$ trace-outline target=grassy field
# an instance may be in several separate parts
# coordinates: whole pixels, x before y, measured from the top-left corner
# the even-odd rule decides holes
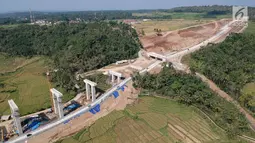
[[[227,138],[226,134],[220,129],[207,120],[208,119],[200,115],[197,110],[193,107],[189,107],[170,100],[153,97],[139,97],[139,103],[132,106],[128,106],[124,111],[115,111],[104,117],[99,119],[91,126],[83,130],[72,136],[57,142],[60,143],[81,143],[88,142],[99,143],[104,142],[109,143],[118,142],[116,143],[130,142],[134,143],[138,142],[163,143],[190,142],[190,143],[197,142],[208,142],[212,143],[225,142],[242,142],[236,138],[231,140]]]
[[[0,25],[0,28],[11,28],[19,26],[21,24],[13,24],[9,25]]]
[[[50,95],[49,88],[50,90],[51,85],[46,78],[45,74],[48,69],[48,60],[44,57],[35,57],[30,59],[13,57],[14,58],[6,57],[3,53],[0,57],[0,64],[1,68],[0,72],[3,72],[0,76],[0,114],[10,114],[9,106],[7,102],[9,99],[13,99],[18,106],[22,115],[33,113],[40,110],[47,108],[51,106]],[[74,97],[68,95],[69,98]],[[64,97],[67,96],[64,92]]]
[[[171,16],[172,19],[199,19],[205,14],[201,13],[186,13],[170,12],[172,13],[164,12],[152,12],[150,13],[134,13],[131,15],[138,17],[146,16],[149,17],[158,17],[156,18],[166,16]]]
[[[175,19],[201,19],[201,18],[203,14],[204,13],[172,13],[172,18]]]
[[[255,34],[255,22],[251,22],[251,21],[247,24],[249,24],[247,30],[246,28],[245,33]]]
[[[0,80],[3,85],[0,89],[1,89],[0,95],[1,99],[0,108],[0,113],[3,114],[9,114],[10,112],[9,107],[7,101],[9,99],[14,99],[15,103],[19,106],[20,112],[22,115],[34,112],[47,107],[51,104],[49,99],[50,95],[49,90],[49,84],[47,78],[42,74],[47,71],[47,67],[44,62],[44,58],[40,57],[36,57],[37,60],[34,60],[26,65],[20,68],[15,72],[10,73],[6,73],[0,76]],[[13,59],[12,58],[4,60],[7,63],[13,61]],[[14,67],[10,64],[12,66],[8,67],[12,70],[11,68],[17,68],[15,67]],[[0,62],[3,63],[3,61]]]
[[[172,19],[188,19],[192,20],[205,19],[213,19],[211,18],[204,18],[206,17],[206,13],[196,13],[178,12],[153,12],[149,13],[133,13],[132,15],[136,17],[143,17],[143,16],[159,18],[165,16],[171,16]],[[231,18],[233,16],[231,15],[214,15],[215,19],[227,18]]]
[[[145,16],[152,17],[161,17],[165,16],[172,15],[171,13],[163,12],[154,12],[148,13],[144,12],[146,13],[132,13],[132,16],[139,17]]]
[[[0,53],[0,74],[3,73],[9,72],[13,72],[20,67],[24,67],[23,66],[32,62],[38,59],[38,57],[34,58],[30,58],[30,59],[23,57],[10,57],[3,53]]]
[[[255,82],[251,82],[253,83],[249,83],[244,86],[243,91],[243,92],[247,94],[254,93],[255,93]]]
[[[247,83],[242,89],[241,93],[241,97],[239,99],[241,103],[245,102],[246,100],[246,105],[247,103],[249,107],[254,109],[255,105],[255,82],[250,82],[252,83]],[[255,117],[255,114],[251,112],[249,113],[253,115],[253,117]]]
[[[148,21],[145,21],[134,25],[135,28],[140,34],[142,30],[144,31],[146,35],[152,34],[156,32],[154,30],[155,28],[160,29],[164,32],[166,31],[170,31],[179,29],[191,26],[205,23],[211,21],[209,20],[152,20]]]

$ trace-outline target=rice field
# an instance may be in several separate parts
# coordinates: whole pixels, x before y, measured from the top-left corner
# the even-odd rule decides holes
[[[45,108],[49,107],[51,102],[50,103],[49,83],[47,79],[43,74],[45,74],[47,70],[47,67],[44,62],[45,61],[43,58],[37,57],[37,58],[29,60],[29,61],[23,61],[28,64],[22,65],[25,63],[19,64],[23,66],[20,66],[16,71],[15,67],[10,66],[8,70],[14,70],[13,72],[0,75],[0,82],[3,86],[0,89],[0,114],[10,114],[10,111],[9,106],[7,102],[9,99],[13,99],[18,106],[20,111],[21,115],[32,113],[42,109]]]
[[[248,26],[248,28],[243,32],[245,33],[254,34],[255,32],[255,22],[249,21]]]
[[[29,114],[46,108],[50,106],[51,101],[50,103],[49,83],[45,75],[48,68],[47,64],[45,63],[46,59],[42,57],[35,57],[30,59],[26,59],[21,57],[7,57],[0,61],[1,64],[7,63],[11,63],[4,67],[5,71],[0,77],[0,82],[3,86],[0,89],[0,114],[10,114],[9,106],[6,100],[13,99],[18,106],[20,110],[21,115]],[[16,63],[17,59],[21,59],[22,60]]]
[[[46,72],[49,70],[51,61],[48,58],[39,56],[31,58],[17,57],[10,57],[0,52],[0,111],[0,115],[6,115],[10,114],[10,108],[7,101],[10,99],[13,99],[19,108],[21,116],[32,113],[51,107],[50,93],[49,89],[55,87],[54,84],[49,82],[46,76]],[[63,102],[67,101],[74,97],[75,93],[68,93],[58,87],[57,89],[64,94]]]
[[[83,143],[87,142],[92,143],[100,143],[104,142],[109,143],[139,143],[137,142],[146,143],[174,143],[178,142],[189,143],[203,143],[208,142],[212,143],[225,142],[244,142],[237,138],[231,139],[227,137],[225,132],[215,126],[198,113],[194,107],[189,107],[170,100],[153,97],[140,97],[138,104],[128,106],[124,111],[115,111],[104,117],[98,120],[91,126],[83,130],[72,136],[57,142],[60,143]]]
[[[27,59],[29,58],[21,57],[10,57],[3,53],[0,53],[0,73],[2,73],[13,72],[19,68],[25,66],[25,65],[30,63],[38,59],[38,57]]]

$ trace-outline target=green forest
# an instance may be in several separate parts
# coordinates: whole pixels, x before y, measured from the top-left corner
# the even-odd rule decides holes
[[[53,72],[52,81],[56,83],[56,85],[64,88],[67,90],[75,90],[74,86],[76,82],[74,75],[76,73],[82,73],[91,70],[97,69],[120,60],[133,58],[137,57],[137,54],[141,46],[136,31],[126,24],[114,22],[95,22],[91,23],[75,24],[70,25],[65,23],[57,25],[51,26],[23,25],[14,28],[0,29],[0,52],[6,53],[10,56],[19,56],[32,57],[38,55],[42,55],[50,57],[53,62],[53,70],[58,72]]]
[[[152,74],[148,74],[143,75],[135,74],[133,77],[134,87],[145,90],[144,93],[149,93],[149,95],[155,95],[155,94],[169,97],[187,105],[191,105],[195,106],[204,112],[214,120],[219,126],[224,128],[227,132],[229,136],[233,136],[239,134],[245,133],[249,130],[248,123],[245,118],[243,114],[239,113],[237,108],[231,103],[226,101],[222,98],[213,93],[205,83],[204,83],[198,78],[192,75],[185,74],[176,72],[172,67],[170,68],[164,67],[162,71],[158,75]]]
[[[196,71],[202,73],[210,79],[214,81],[219,87],[228,93],[236,99],[240,101],[241,105],[245,107],[254,113],[255,113],[255,97],[254,99],[255,94],[244,92],[243,93],[243,89],[246,84],[250,84],[255,82],[255,36],[248,34],[233,34],[228,37],[225,41],[219,44],[213,44],[205,48],[204,48],[197,52],[192,54],[189,63],[192,71]]]

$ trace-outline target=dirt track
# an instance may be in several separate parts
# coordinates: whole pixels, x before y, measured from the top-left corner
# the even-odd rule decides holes
[[[225,92],[220,89],[214,82],[207,78],[203,75],[198,73],[196,73],[196,77],[197,75],[203,82],[207,83],[210,88],[220,96],[230,102],[231,102],[237,106],[240,112],[244,114],[249,122],[250,122],[253,128],[255,129],[255,119],[243,108],[229,95]]]

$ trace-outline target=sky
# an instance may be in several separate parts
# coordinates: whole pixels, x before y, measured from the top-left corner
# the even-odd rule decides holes
[[[206,5],[215,5],[213,4],[222,5],[234,5],[255,6],[255,0],[0,0],[0,13],[11,12],[28,11],[30,7],[34,11],[77,11],[100,10],[123,10],[146,9],[169,9],[175,7],[183,6]]]

